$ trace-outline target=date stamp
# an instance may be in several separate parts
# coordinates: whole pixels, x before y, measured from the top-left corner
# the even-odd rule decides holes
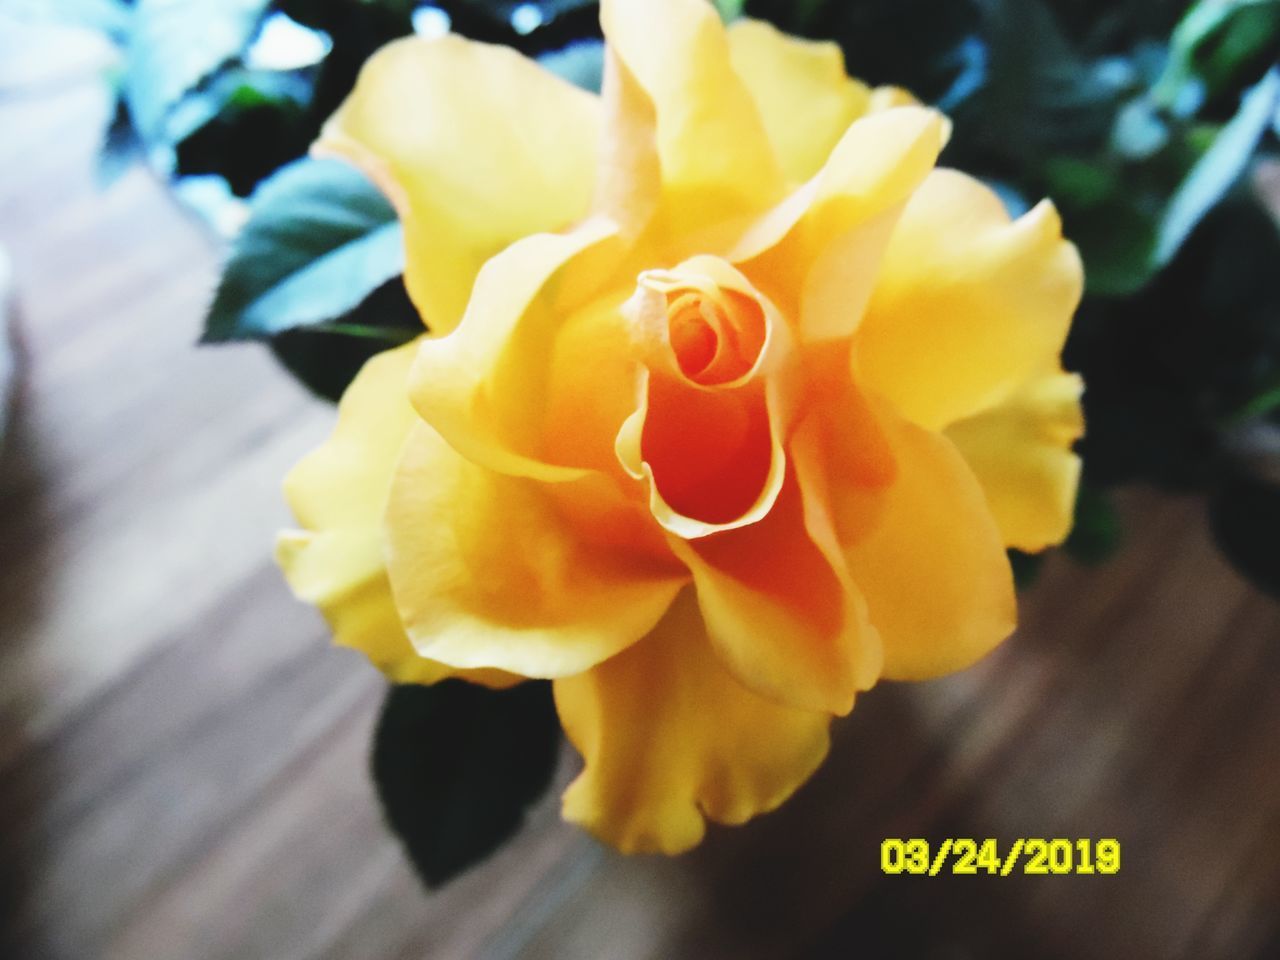
[[[886,875],[908,874],[935,877],[940,874],[1009,876],[1016,871],[1029,875],[1112,875],[1119,872],[1121,865],[1121,849],[1118,839],[1017,838],[1002,849],[995,839],[945,838],[935,847],[926,839],[886,838],[881,845],[881,869]]]

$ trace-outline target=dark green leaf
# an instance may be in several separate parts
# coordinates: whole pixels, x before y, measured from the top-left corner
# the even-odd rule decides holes
[[[1067,234],[1077,245],[1084,261],[1087,290],[1091,295],[1122,296],[1136,292],[1146,284],[1155,271],[1151,260],[1156,238],[1156,222],[1154,217],[1139,209],[1128,195],[1119,195],[1111,202],[1078,210],[1064,210]]]
[[[255,32],[269,0],[137,0],[128,52],[129,65],[126,86],[129,105],[136,125],[144,140],[165,140],[168,114],[181,98],[222,65],[240,56]]]
[[[1108,559],[1120,545],[1121,529],[1119,519],[1110,501],[1104,493],[1082,484],[1077,497],[1074,526],[1064,546],[1070,556],[1080,562],[1088,564],[1098,564]]]
[[[1273,596],[1280,597],[1280,485],[1239,472],[1227,477],[1213,493],[1209,503],[1210,522],[1220,548],[1242,574]]]
[[[403,247],[399,225],[389,204],[362,174],[340,161],[308,158],[290,164],[262,183],[250,201],[250,217],[235,246],[206,321],[204,342],[265,338],[285,330],[338,319],[360,304],[372,291],[403,271]]]
[[[1191,170],[1171,199],[1159,226],[1153,258],[1157,266],[1164,266],[1174,257],[1191,231],[1244,172],[1260,139],[1270,124],[1280,102],[1280,67],[1275,67],[1245,95],[1235,116],[1219,133],[1212,145]]]
[[[1016,587],[1020,590],[1029,589],[1038,579],[1043,563],[1044,553],[1031,554],[1015,549],[1010,549],[1008,553]]]
[[[1109,71],[1092,69],[1062,33],[1054,13],[1040,0],[982,0],[984,16],[983,34],[988,44],[986,81],[979,97],[972,98],[966,111],[957,111],[957,126],[970,123],[976,129],[966,136],[981,135],[992,148],[1025,163],[1060,154],[1063,150],[1094,146],[1105,138],[1118,104],[1118,91]]]
[[[1167,109],[1174,109],[1188,87],[1201,86],[1200,98],[1213,94],[1275,42],[1280,25],[1280,3],[1275,0],[1198,0],[1189,9],[1172,34],[1169,44],[1169,57],[1165,68],[1152,90],[1153,99]]]
[[[436,888],[488,856],[517,831],[527,809],[547,790],[556,766],[560,733],[549,682],[532,680],[505,691],[496,691],[452,679],[432,686],[401,686],[390,689],[379,723],[373,748],[372,769],[388,823],[400,839],[426,885]]]
[[[366,361],[379,352],[409,341],[424,331],[421,319],[407,296],[401,278],[397,277],[378,288],[354,309],[337,320],[311,326],[287,330],[271,338],[270,345],[275,356],[298,380],[317,395],[335,402],[339,399]]]
[[[249,197],[260,183],[283,166],[305,155],[318,130],[306,103],[312,90],[304,75],[272,73],[231,68],[222,71],[202,89],[183,98],[171,115],[168,128],[175,141],[176,173],[180,176],[213,173],[225,179],[235,196]]]
[[[1257,201],[1242,191],[1217,206],[1195,230],[1175,260],[1137,295],[1118,301],[1088,296],[1073,325],[1065,356],[1067,367],[1081,372],[1088,386],[1084,399],[1087,427],[1082,453],[1092,484],[1106,486],[1139,480],[1175,490],[1202,490],[1214,478],[1222,431],[1266,410],[1265,396],[1280,383],[1280,287],[1273,282],[1274,265],[1280,262],[1280,228]]]
[[[1121,182],[1119,175],[1110,165],[1071,157],[1053,157],[1045,164],[1043,171],[1050,194],[1057,202],[1084,209],[1097,207],[1120,192]]]
[[[307,105],[311,91],[307,82],[299,74],[234,68],[223,71],[200,90],[184,96],[171,110],[166,125],[166,136],[173,144],[181,143],[217,117],[262,107],[299,112]]]
[[[974,49],[960,49],[972,40],[980,20],[975,2],[968,0],[941,3],[936,0],[746,0],[745,15],[767,20],[789,33],[836,42],[843,48],[848,69],[853,75],[871,84],[891,83],[905,87],[923,99],[932,103],[956,90],[960,78],[974,66]]]

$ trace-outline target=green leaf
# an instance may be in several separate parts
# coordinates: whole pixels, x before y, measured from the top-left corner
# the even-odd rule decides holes
[[[1234,473],[1226,478],[1213,493],[1209,502],[1210,523],[1219,547],[1238,570],[1255,584],[1272,595],[1280,598],[1280,485],[1260,478]]]
[[[602,86],[604,63],[604,44],[597,40],[580,40],[561,49],[538,56],[538,62],[546,69],[575,85],[590,92],[599,93]]]
[[[1120,192],[1121,187],[1119,175],[1110,165],[1071,157],[1055,157],[1049,159],[1044,166],[1043,174],[1047,182],[1050,195],[1060,202],[1066,202],[1076,207],[1085,208],[1097,207]]]
[[[983,33],[989,45],[986,76],[982,91],[967,104],[967,111],[957,111],[958,129],[965,123],[972,124],[993,150],[998,150],[1019,163],[1036,162],[1082,147],[1092,148],[1102,142],[1111,127],[1119,92],[1109,70],[1092,69],[1064,35],[1052,10],[1041,0],[981,0],[984,17]]]
[[[1015,585],[1018,590],[1029,589],[1038,579],[1043,565],[1044,553],[1028,553],[1015,549],[1008,549],[1008,555],[1013,574]]]
[[[745,6],[745,0],[715,0],[715,4],[722,18],[726,22],[730,22],[742,16]]]
[[[169,111],[189,92],[222,65],[239,57],[256,31],[270,0],[137,0],[128,52],[129,64],[126,91],[134,121],[144,140],[163,140]]]
[[[492,853],[516,832],[528,808],[548,789],[556,764],[561,734],[549,683],[534,680],[500,692],[453,679],[431,686],[401,686],[390,689],[375,736],[371,767],[387,820],[427,886],[438,887]]]
[[[353,310],[338,320],[287,330],[271,338],[270,347],[277,360],[302,384],[320,397],[337,402],[368,359],[382,351],[409,341],[423,332],[424,328],[417,311],[409,300],[401,278],[397,277],[378,288]]]
[[[1173,259],[1187,237],[1208,211],[1213,208],[1246,169],[1262,136],[1270,124],[1280,102],[1280,67],[1273,67],[1261,81],[1246,93],[1236,114],[1222,129],[1207,151],[1192,168],[1172,197],[1159,225],[1153,259],[1156,266],[1163,266]]]
[[[1100,491],[1083,484],[1078,491],[1073,528],[1064,545],[1065,549],[1072,558],[1082,563],[1093,565],[1101,563],[1110,558],[1119,547],[1121,536],[1120,521],[1108,497]]]
[[[305,158],[283,168],[259,186],[251,198],[249,219],[237,240],[206,320],[203,342],[261,339],[287,330],[339,319],[360,304],[371,292],[403,271],[403,246],[400,227],[391,206],[361,173],[337,160]]]
[[[1276,15],[1280,10],[1278,0],[1198,0],[1190,8],[1174,30],[1169,43],[1169,57],[1165,69],[1152,89],[1153,99],[1165,109],[1174,109],[1188,85],[1202,84],[1218,85],[1241,64],[1265,47],[1278,24]],[[1202,56],[1205,50],[1211,51],[1208,57]]]
[[[293,73],[244,69],[238,67],[222,71],[199,91],[184,96],[172,107],[166,123],[165,134],[170,143],[179,144],[218,117],[257,107],[273,107],[300,112],[307,106],[311,93],[310,85],[301,77]]]
[[[1097,296],[1124,296],[1137,292],[1149,281],[1155,271],[1152,265],[1152,254],[1156,238],[1156,219],[1137,207],[1129,196],[1117,196],[1110,202],[1074,211],[1063,210],[1067,233],[1077,245],[1085,265],[1086,288],[1089,294]]]

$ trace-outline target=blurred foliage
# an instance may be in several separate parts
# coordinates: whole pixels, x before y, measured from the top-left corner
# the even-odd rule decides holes
[[[1275,275],[1280,253],[1276,224],[1248,185],[1259,158],[1275,154],[1280,119],[1280,0],[715,0],[726,19],[742,14],[767,19],[790,33],[838,42],[852,73],[870,82],[899,84],[950,113],[957,122],[943,161],[986,179],[1016,215],[1042,196],[1053,196],[1085,261],[1088,289],[1065,359],[1087,379],[1086,472],[1070,552],[1093,561],[1113,550],[1120,534],[1106,497],[1114,485],[1136,481],[1207,493],[1213,500],[1216,527],[1241,568],[1260,578],[1258,554],[1275,567],[1280,532],[1259,507],[1257,524],[1242,523],[1236,504],[1276,495],[1275,452],[1258,454],[1258,424],[1275,424],[1280,403],[1280,310]],[[602,62],[596,3],[586,0],[141,0],[15,0],[102,29],[121,46],[120,107],[104,141],[105,174],[139,149],[174,177],[216,173],[237,197],[253,199],[206,330],[205,340],[262,338],[308,386],[335,397],[367,356],[420,330],[402,287],[385,207],[370,220],[377,200],[350,177],[331,201],[361,210],[350,223],[317,192],[329,189],[312,165],[298,162],[371,53],[392,38],[446,24],[467,37],[513,46],[581,86],[598,89]],[[272,63],[261,48],[282,23],[313,38],[314,57],[294,64]],[[1268,548],[1260,554],[1242,546],[1250,536]],[[289,246],[301,230],[312,245]]]
[[[1209,516],[1217,540],[1228,559],[1256,584],[1276,598],[1280,598],[1280,495],[1280,475],[1264,479],[1244,473],[1230,473],[1214,490],[1209,501]],[[1273,435],[1272,454],[1280,451]]]

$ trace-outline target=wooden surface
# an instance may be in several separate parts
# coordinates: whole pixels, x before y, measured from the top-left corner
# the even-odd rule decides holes
[[[1087,571],[1056,557],[1025,602],[1021,633],[976,669],[938,683],[881,687],[862,698],[824,769],[781,811],[741,830],[715,829],[701,849],[680,859],[620,858],[559,822],[550,797],[514,845],[440,894],[424,894],[383,828],[366,775],[366,753],[382,682],[356,654],[330,649],[319,617],[292,601],[268,558],[273,530],[287,519],[277,487],[281,473],[325,432],[332,410],[306,397],[256,348],[195,349],[200,311],[217,269],[213,245],[140,170],[103,195],[90,183],[90,156],[105,106],[92,86],[74,85],[36,98],[0,101],[0,241],[14,254],[28,357],[27,388],[0,480],[0,885],[5,957],[134,960],[474,957],[595,958],[776,957],[1246,958],[1280,956],[1280,607],[1250,590],[1212,551],[1198,504],[1138,493],[1123,500],[1130,547],[1111,565]],[[907,878],[879,874],[879,843],[885,836],[1119,837],[1123,867],[1116,877]]]

